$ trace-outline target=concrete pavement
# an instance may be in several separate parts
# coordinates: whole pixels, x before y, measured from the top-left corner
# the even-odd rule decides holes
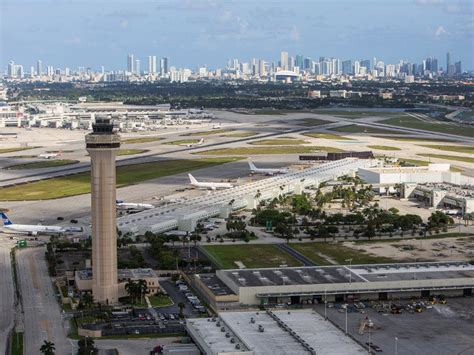
[[[30,248],[18,251],[16,259],[23,305],[25,334],[24,332],[24,354],[38,354],[43,341],[46,340],[54,342],[57,354],[71,354],[72,348],[72,344],[68,341],[66,331],[64,326],[65,322],[56,299],[56,294],[49,276],[44,255],[46,248]]]
[[[5,244],[2,237],[0,248],[0,315],[0,354],[5,354],[6,350],[8,335],[14,325],[15,310],[14,303],[14,289],[10,256],[11,246],[7,241]]]

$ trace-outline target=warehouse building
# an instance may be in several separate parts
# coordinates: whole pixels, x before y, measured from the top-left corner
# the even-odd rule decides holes
[[[442,183],[461,184],[465,183],[464,178],[459,172],[450,172],[450,164],[429,164],[428,166],[410,167],[377,167],[361,168],[358,170],[358,174],[366,183],[383,185],[388,186],[393,186],[397,184],[408,183]]]
[[[252,269],[219,270],[214,274],[196,274],[192,282],[200,294],[214,310],[227,310],[259,305],[272,306],[280,304],[311,304],[321,302],[325,300],[338,302],[364,300],[384,300],[411,297],[428,297],[432,294],[442,294],[454,296],[470,296],[474,287],[474,265],[462,262],[427,262],[419,263],[323,266]]]
[[[245,355],[282,354],[323,354],[328,355],[351,354],[361,354],[366,353],[365,349],[349,337],[344,336],[342,332],[331,323],[327,321],[317,313],[311,310],[281,311],[269,311],[262,312],[223,312],[216,318],[209,318],[187,319],[186,328],[188,333],[203,353],[215,355],[237,354]]]

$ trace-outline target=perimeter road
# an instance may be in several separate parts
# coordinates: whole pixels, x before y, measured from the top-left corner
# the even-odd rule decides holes
[[[60,308],[56,300],[56,294],[49,276],[47,266],[45,259],[45,248],[42,247],[38,248],[30,248],[18,251],[16,256],[19,281],[21,288],[21,294],[23,303],[24,317],[24,354],[38,354],[42,343],[46,340],[54,342],[57,354],[70,354],[72,350],[72,346],[66,337],[66,332],[63,326],[64,319],[62,317]]]
[[[9,333],[13,327],[15,313],[14,300],[14,290],[10,255],[11,247],[9,244],[1,240],[0,249],[0,313],[0,354],[6,354],[6,349],[7,341]]]

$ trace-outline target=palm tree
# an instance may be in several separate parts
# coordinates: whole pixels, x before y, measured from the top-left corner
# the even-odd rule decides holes
[[[128,294],[130,298],[131,303],[133,304],[135,300],[138,289],[138,286],[136,282],[132,280],[129,280],[125,285],[125,289]]]
[[[148,291],[147,283],[146,280],[142,279],[140,279],[136,282],[137,286],[137,294],[141,295],[140,296],[141,303],[143,303],[143,295],[147,293]]]
[[[88,293],[82,295],[81,300],[85,307],[87,308],[91,308],[94,302],[92,294]]]
[[[43,344],[40,348],[40,352],[45,355],[54,355],[55,353],[55,346],[53,342],[47,341],[45,340]]]

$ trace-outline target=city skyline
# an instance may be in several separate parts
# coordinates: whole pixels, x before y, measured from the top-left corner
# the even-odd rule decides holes
[[[86,2],[43,1],[32,3],[25,0],[4,2],[2,12],[2,52],[0,66],[4,70],[10,60],[29,66],[35,57],[54,66],[87,67],[99,68],[103,65],[111,70],[124,69],[123,56],[133,52],[141,61],[141,68],[147,70],[147,56],[168,57],[176,67],[193,67],[206,65],[211,68],[222,67],[228,58],[278,58],[280,50],[312,57],[326,56],[347,59],[381,57],[387,62],[396,63],[400,58],[414,63],[431,56],[442,59],[448,50],[469,70],[473,68],[472,21],[472,3],[467,1],[417,0],[378,4],[372,1],[359,2],[345,1],[336,3],[296,1],[289,9],[284,2],[264,1],[258,4],[214,1],[172,2],[164,1],[154,2],[143,0],[133,4],[118,0],[113,1],[114,9]],[[20,12],[23,20],[18,22]]]

